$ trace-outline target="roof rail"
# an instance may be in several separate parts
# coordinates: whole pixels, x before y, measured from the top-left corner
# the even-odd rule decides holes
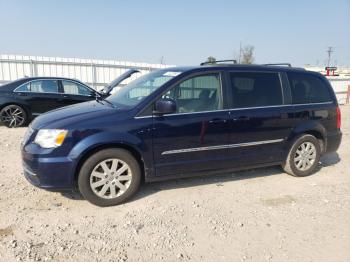
[[[269,66],[286,66],[291,67],[293,66],[289,63],[267,63],[269,64],[264,64],[262,65]]]
[[[201,66],[206,65],[215,64],[227,62],[232,62],[233,64],[237,64],[237,60],[217,60],[213,61],[209,61],[203,62],[200,64]]]

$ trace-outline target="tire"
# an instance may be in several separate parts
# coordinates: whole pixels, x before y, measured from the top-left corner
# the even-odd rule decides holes
[[[13,104],[12,105],[8,105],[3,108],[0,112],[0,121],[5,125],[10,128],[20,127],[25,125],[28,121],[28,117],[26,111],[20,106]]]
[[[78,178],[78,187],[80,192],[86,200],[95,205],[102,207],[113,206],[123,203],[132,197],[137,191],[140,185],[141,179],[141,170],[138,162],[127,150],[121,149],[106,149],[97,152],[88,158],[83,164],[80,170]]]
[[[285,172],[293,176],[300,177],[304,177],[310,175],[314,173],[318,165],[320,159],[321,151],[321,147],[319,142],[313,135],[306,134],[297,138],[294,142],[288,154],[287,158],[285,162],[282,166]],[[305,169],[304,166],[304,161],[305,163]],[[305,160],[308,159],[309,161]]]

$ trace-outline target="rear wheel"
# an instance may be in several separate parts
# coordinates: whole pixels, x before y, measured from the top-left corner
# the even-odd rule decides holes
[[[315,137],[311,135],[306,134],[299,137],[294,143],[290,150],[285,163],[282,166],[285,171],[286,172],[291,175],[300,177],[307,176],[313,173],[317,167],[319,162],[321,149],[319,141]]]
[[[27,115],[24,109],[21,107],[17,105],[8,105],[3,108],[0,112],[0,119],[2,123],[11,128],[18,127],[25,125],[27,121]]]
[[[81,169],[79,174],[78,181],[79,190],[86,200],[98,206],[111,206],[121,204],[133,196],[137,191],[139,187],[141,179],[141,173],[139,165],[136,159],[127,151],[123,149],[106,149],[98,152],[86,160]]]

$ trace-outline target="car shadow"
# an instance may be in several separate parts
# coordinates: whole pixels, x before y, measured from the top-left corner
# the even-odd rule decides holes
[[[212,185],[214,184],[218,187],[224,186],[225,183],[239,180],[243,180],[276,175],[282,174],[283,170],[278,166],[271,166],[273,167],[260,168],[234,172],[224,172],[219,174],[203,175],[191,177],[183,177],[179,176],[179,178],[165,181],[154,182],[150,183],[144,183],[138,193],[131,201],[134,201],[139,199],[144,198],[160,191],[194,187],[206,185]]]
[[[161,191],[175,189],[195,187],[205,185],[209,185],[214,184],[219,187],[224,185],[224,183],[233,181],[251,179],[260,177],[264,177],[283,174],[284,172],[280,166],[273,166],[262,168],[252,169],[241,171],[227,173],[223,173],[212,175],[204,175],[192,177],[181,178],[181,176],[177,179],[175,179],[150,183],[143,183],[140,188],[138,193],[129,202],[135,201],[144,198]],[[315,173],[324,167],[331,166],[337,164],[340,160],[340,156],[336,153],[332,153],[321,157],[320,164],[318,168]],[[78,190],[71,191],[61,192],[62,196],[74,200],[84,200],[83,196],[82,196]]]
[[[180,188],[186,188],[212,184],[216,184],[217,187],[223,186],[223,183],[231,181],[239,180],[248,179],[267,176],[276,175],[283,173],[282,169],[278,166],[270,167],[240,171],[232,173],[223,173],[211,175],[203,175],[191,177],[183,177],[182,179],[180,174],[179,177],[180,178],[163,181],[159,181],[150,183],[143,183],[140,187],[139,192],[128,202],[131,202],[148,196],[163,190],[168,190]],[[72,190],[59,192],[61,195],[72,200],[84,200],[78,189]]]
[[[320,160],[321,164],[322,167],[326,167],[331,166],[337,164],[341,160],[338,153],[337,152],[333,152],[326,155],[322,156]]]
[[[75,190],[70,190],[59,192],[62,196],[72,200],[85,200],[83,196],[81,194],[78,189],[73,189]]]

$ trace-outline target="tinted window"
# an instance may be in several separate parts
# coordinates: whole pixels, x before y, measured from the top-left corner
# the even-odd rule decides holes
[[[46,93],[57,93],[58,91],[58,85],[56,80],[36,80],[38,81],[34,81],[30,82],[30,88],[31,92]]]
[[[30,92],[30,82],[28,83],[26,83],[22,85],[15,90],[18,92]]]
[[[230,74],[232,86],[233,106],[235,108],[257,107],[262,106],[280,105],[283,104],[282,94],[279,76],[277,73],[270,73],[248,72],[235,72]]]
[[[331,95],[326,83],[316,76],[308,74],[293,73],[289,73],[288,76],[291,88],[292,100],[294,104],[313,103],[326,102],[331,101]]]
[[[68,94],[77,95],[84,95],[86,96],[91,95],[91,91],[86,87],[82,85],[75,82],[63,80],[62,83],[64,91],[64,93]]]
[[[180,113],[196,112],[205,111],[210,111],[219,109],[219,105],[220,83],[220,79],[218,74],[211,74],[207,75],[199,76],[188,79],[176,86],[166,93],[163,97],[171,98],[175,100],[177,104],[177,112]]]
[[[19,92],[27,92],[46,93],[57,93],[58,91],[58,85],[56,80],[35,80],[37,81],[32,81],[24,84],[17,88],[16,91]]]

